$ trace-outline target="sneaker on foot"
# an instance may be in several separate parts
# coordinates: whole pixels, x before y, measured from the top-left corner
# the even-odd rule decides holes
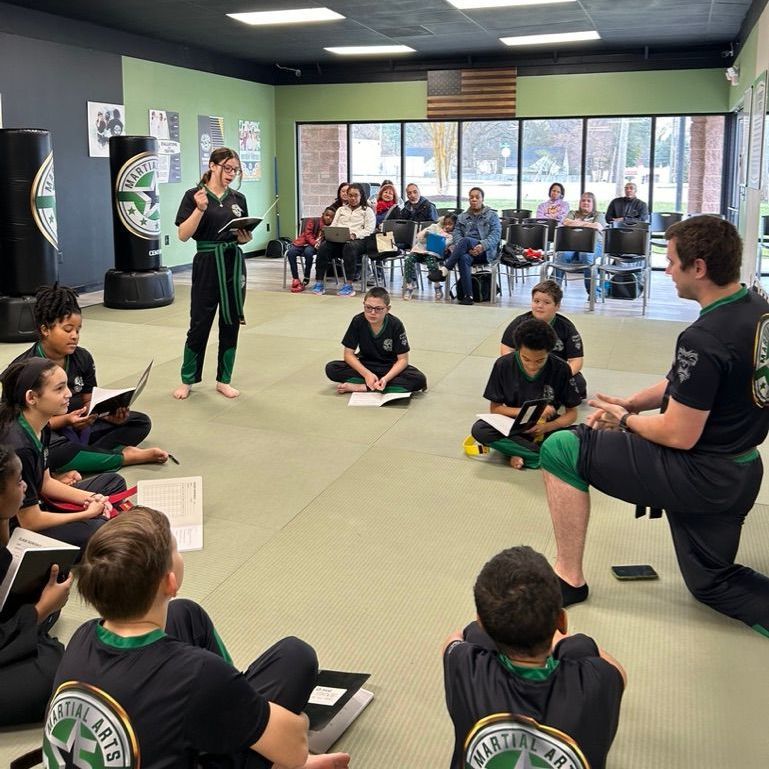
[[[305,287],[299,279],[297,278],[292,280],[291,289],[290,289],[292,293],[299,293],[303,291]]]
[[[412,297],[414,289],[413,284],[408,283],[403,286],[403,293],[402,297],[404,301],[410,301]]]
[[[312,289],[312,293],[316,295],[323,295],[325,292],[325,285],[323,282],[317,281]]]
[[[351,283],[345,283],[343,287],[337,292],[337,296],[348,297],[354,297],[356,293]]]
[[[463,305],[467,305],[467,306],[475,304],[473,298],[469,297],[462,297],[464,298],[458,300],[458,304]]]
[[[438,283],[435,287],[435,301],[439,301],[443,300],[444,296],[444,294],[443,287],[439,284]]]

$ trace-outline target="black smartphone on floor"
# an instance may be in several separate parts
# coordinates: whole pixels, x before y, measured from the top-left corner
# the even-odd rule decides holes
[[[658,575],[651,565],[616,565],[611,567],[612,575],[619,580],[643,580],[658,579]]]

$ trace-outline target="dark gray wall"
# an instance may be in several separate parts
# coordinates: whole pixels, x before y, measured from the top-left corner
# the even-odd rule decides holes
[[[114,265],[109,164],[109,158],[92,158],[88,156],[87,124],[87,101],[98,101],[123,104],[121,56],[8,34],[0,33],[0,88],[4,128],[44,128],[52,133],[56,187],[59,246],[61,253],[60,282],[74,286],[92,286],[103,281],[105,271]]]

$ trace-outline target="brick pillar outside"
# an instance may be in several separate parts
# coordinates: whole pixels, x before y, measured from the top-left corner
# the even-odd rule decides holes
[[[693,116],[691,120],[690,135],[690,156],[688,198],[687,208],[688,212],[717,213],[721,211],[721,197],[724,129],[725,121],[723,116]]]
[[[320,216],[325,206],[329,205],[335,198],[337,189],[341,181],[346,180],[347,168],[347,131],[345,125],[333,124],[329,125],[300,125],[299,136],[299,182],[300,216]]]

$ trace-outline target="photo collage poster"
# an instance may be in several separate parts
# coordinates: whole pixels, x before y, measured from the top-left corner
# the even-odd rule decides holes
[[[198,115],[199,158],[201,177],[208,169],[209,159],[212,151],[217,148],[225,146],[224,137],[224,121],[223,117],[202,115]]]
[[[158,145],[158,183],[177,183],[181,181],[181,157],[179,112],[157,109],[149,109],[149,134],[157,139]]]
[[[124,105],[91,101],[87,102],[88,135],[89,157],[109,157],[109,139],[113,136],[121,136],[124,132],[124,126],[125,114]]]
[[[257,121],[239,120],[239,152],[244,180],[261,180],[261,146],[260,123]]]

